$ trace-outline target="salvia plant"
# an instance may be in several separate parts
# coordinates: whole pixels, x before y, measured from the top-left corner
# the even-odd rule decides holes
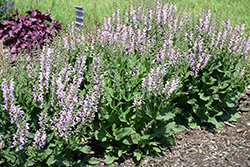
[[[40,47],[42,49],[46,39],[51,41],[52,40],[52,33],[58,34],[58,30],[62,29],[61,25],[62,24],[57,21],[52,18],[49,13],[45,12],[45,14],[43,14],[37,9],[33,9],[26,12],[29,15],[20,15],[18,11],[19,10],[16,10],[16,14],[10,14],[10,16],[9,20],[5,20],[0,23],[0,39],[5,42],[5,44],[10,46],[11,50],[12,57],[11,58],[13,62],[15,59],[15,55],[21,51],[22,49],[27,48],[29,49],[29,54],[36,48]],[[52,26],[49,25],[44,22],[47,21],[53,24]]]
[[[107,165],[117,160],[124,160],[129,156],[135,157],[136,161],[140,161],[147,155],[155,156],[164,152],[168,145],[176,145],[172,135],[183,130],[187,127],[196,128],[203,123],[217,130],[226,121],[236,121],[240,116],[237,111],[237,100],[244,88],[249,83],[249,50],[250,36],[243,34],[244,24],[232,25],[228,19],[222,21],[221,25],[220,16],[213,17],[207,7],[197,18],[172,4],[163,4],[157,1],[153,8],[144,8],[135,4],[121,14],[119,10],[114,11],[111,17],[105,19],[96,31],[86,25],[84,30],[78,32],[73,23],[68,25],[68,29],[66,33],[56,37],[53,42],[45,42],[44,48],[38,48],[38,58],[34,57],[36,63],[29,63],[31,56],[28,49],[22,53],[28,56],[17,54],[16,61],[20,63],[13,68],[7,66],[5,71],[0,71],[1,86],[0,95],[0,162],[2,166],[83,166],[87,164],[96,164],[100,162],[99,154],[103,154]],[[98,145],[98,150],[93,149]]]
[[[0,2],[0,21],[8,19],[8,16],[9,12],[13,10],[14,6],[15,5],[13,1],[9,0],[4,0]]]

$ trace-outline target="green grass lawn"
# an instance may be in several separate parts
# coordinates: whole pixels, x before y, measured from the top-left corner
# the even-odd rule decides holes
[[[67,24],[75,19],[75,10],[74,6],[82,6],[86,13],[84,21],[86,25],[88,17],[100,23],[104,17],[111,16],[115,8],[115,3],[117,3],[118,10],[119,8],[121,13],[127,4],[129,4],[129,0],[68,0],[14,0],[15,4],[14,10],[18,9],[22,16],[27,11],[34,8],[38,8],[43,14],[46,11],[50,12],[52,17],[56,20],[62,23],[64,31],[67,27]],[[190,11],[193,12],[196,16],[200,14],[204,6],[205,6],[207,3],[212,14],[215,14],[221,11],[222,19],[226,18],[228,8],[228,16],[233,24],[236,18],[238,23],[242,22],[245,23],[245,34],[250,32],[250,0],[176,0],[175,3],[177,6],[181,5],[181,7],[187,9],[188,5],[190,7]],[[143,4],[145,4],[146,0],[138,0]],[[172,2],[172,0],[161,0],[167,2]],[[94,7],[94,3],[96,3],[96,10]],[[152,4],[155,0],[151,0]]]

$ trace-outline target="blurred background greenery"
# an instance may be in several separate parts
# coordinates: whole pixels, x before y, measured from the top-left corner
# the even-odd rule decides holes
[[[113,12],[115,8],[115,3],[117,3],[117,8],[120,9],[120,14],[126,6],[124,5],[129,5],[129,0],[12,0],[15,4],[13,10],[10,11],[10,13],[14,13],[17,8],[21,15],[24,15],[27,10],[34,9],[39,9],[42,13],[49,12],[54,19],[62,23],[63,28],[64,32],[67,28],[68,23],[75,21],[75,10],[74,6],[79,6],[83,7],[85,15],[84,18],[84,24],[89,24],[88,19],[89,17],[91,20],[91,24],[94,29],[95,22],[101,23],[104,17],[109,17]],[[178,6],[180,5],[186,12],[189,5],[189,12],[194,12],[194,15],[197,16],[201,13],[203,7],[207,4],[212,14],[218,14],[221,10],[221,15],[222,19],[226,19],[228,9],[228,15],[232,25],[236,19],[236,24],[241,22],[245,23],[245,34],[250,32],[250,0],[175,0],[174,3]],[[142,4],[146,4],[147,0],[137,0]],[[154,0],[148,0],[152,3],[151,7],[154,6]],[[160,0],[166,2],[173,2],[172,0]]]

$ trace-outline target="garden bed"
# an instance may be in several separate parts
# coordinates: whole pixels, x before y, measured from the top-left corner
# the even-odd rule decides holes
[[[239,112],[241,118],[234,123],[224,124],[224,126],[217,131],[211,129],[206,126],[202,126],[199,128],[194,130],[189,128],[172,136],[176,142],[176,146],[170,146],[168,150],[164,154],[164,156],[160,155],[155,158],[148,156],[147,159],[142,160],[140,163],[136,164],[136,160],[126,156],[126,161],[117,161],[110,165],[105,165],[104,160],[104,155],[100,154],[101,150],[97,143],[90,143],[90,140],[83,145],[90,145],[92,149],[96,155],[100,159],[100,163],[92,166],[95,167],[99,167],[103,166],[108,167],[128,166],[126,167],[137,166],[174,166],[178,167],[185,166],[199,167],[204,166],[210,167],[211,166],[217,167],[218,166],[238,166],[245,167],[250,166],[250,110],[245,112]],[[10,54],[10,49],[6,46],[4,46],[4,52],[6,57],[9,52]]]
[[[31,55],[38,58],[21,65],[17,61],[26,62],[22,57],[11,64],[10,73],[12,77],[4,76],[1,86],[3,94],[1,110],[2,130],[0,136],[0,146],[1,150],[0,163],[12,166],[43,166],[46,162],[47,166],[84,166],[88,164],[99,166],[250,166],[249,140],[250,116],[248,111],[238,107],[237,101],[245,107],[249,107],[250,95],[245,91],[247,98],[239,98],[243,91],[245,86],[249,85],[249,70],[248,55],[250,38],[243,36],[244,24],[232,27],[224,21],[222,31],[217,24],[218,20],[210,17],[209,9],[204,9],[197,25],[193,24],[194,16],[181,14],[175,10],[169,15],[168,22],[160,19],[160,12],[157,21],[153,21],[153,9],[145,13],[150,13],[149,18],[145,19],[145,29],[133,30],[139,26],[123,19],[124,25],[110,25],[111,18],[105,20],[97,32],[88,29],[87,34],[75,30],[74,23],[69,24],[68,31],[41,50]],[[220,35],[228,33],[228,37],[223,36],[221,41]],[[203,19],[207,20],[204,25],[200,23]],[[9,139],[13,133],[13,142]],[[186,17],[176,19],[182,15]],[[176,24],[171,23],[174,18]],[[157,10],[161,7],[158,3]],[[26,55],[25,51],[22,56]]]
[[[168,151],[167,149],[164,156],[159,155],[158,157],[154,158],[148,156],[146,160],[142,160],[140,164],[135,164],[133,159],[129,158],[123,162],[116,162],[110,165],[104,165],[104,163],[100,163],[96,165],[93,165],[93,167],[99,167],[103,166],[108,167],[116,167],[121,166],[125,167],[138,166],[152,167],[150,166],[162,167],[166,166],[186,167],[190,166],[195,167],[215,167],[224,166],[237,167],[235,166],[245,167],[250,166],[250,111],[246,112],[240,112],[241,118],[237,120],[237,122],[233,123],[234,127],[226,124],[221,128],[217,131],[210,129],[205,126],[200,127],[202,128],[191,130],[193,129],[188,128],[184,131],[178,133],[173,136],[176,142],[176,146],[170,146]]]

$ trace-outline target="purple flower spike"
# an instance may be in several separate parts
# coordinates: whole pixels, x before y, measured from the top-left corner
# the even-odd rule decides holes
[[[15,4],[13,3],[15,2],[10,1],[10,10],[12,10],[13,9]]]
[[[9,0],[8,1],[4,1],[4,5],[0,10],[0,11],[4,11],[6,13],[8,11],[8,7],[10,7],[10,10],[12,10],[14,6],[14,2],[13,2]]]

